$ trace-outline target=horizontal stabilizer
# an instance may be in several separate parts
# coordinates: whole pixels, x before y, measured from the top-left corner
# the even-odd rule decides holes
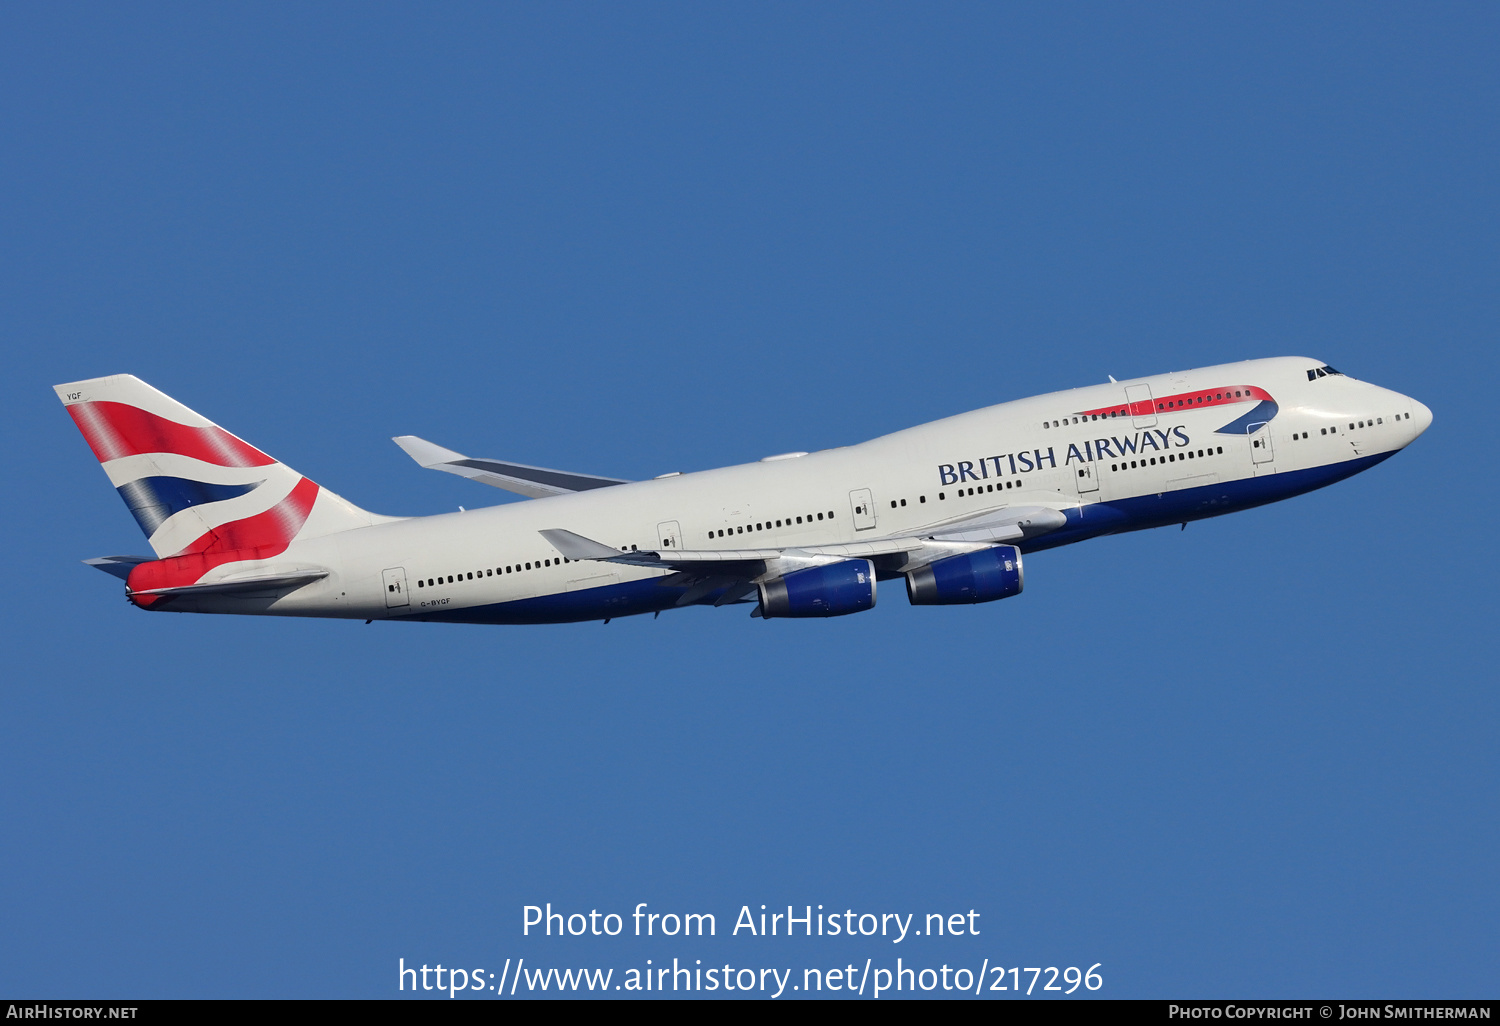
[[[84,563],[124,580],[128,579],[131,570],[138,564],[153,561],[155,557],[141,556],[111,556],[84,560]]]
[[[216,582],[181,586],[143,589],[131,593],[138,595],[178,596],[199,595],[220,595],[250,592],[273,591],[299,587],[328,576],[328,570],[305,570],[297,572],[238,577]]]
[[[568,494],[630,482],[625,480],[563,471],[489,459],[473,459],[415,436],[397,436],[392,439],[414,460],[424,468],[456,474],[491,486],[534,498]]]

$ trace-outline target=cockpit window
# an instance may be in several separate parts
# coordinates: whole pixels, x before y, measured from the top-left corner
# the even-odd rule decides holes
[[[1340,372],[1328,365],[1314,369],[1307,370],[1307,375],[1309,382],[1318,378],[1330,375],[1342,375]]]

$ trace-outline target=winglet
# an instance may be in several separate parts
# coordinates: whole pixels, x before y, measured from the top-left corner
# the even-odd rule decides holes
[[[416,436],[396,436],[392,440],[422,467],[430,469],[438,468],[443,464],[465,459],[464,455]]]
[[[416,436],[397,436],[392,439],[422,467],[459,475],[491,486],[534,498],[568,494],[629,482],[619,479],[563,471],[498,460],[471,458]]]
[[[546,529],[539,532],[550,544],[567,558],[577,560],[605,560],[618,559],[624,554],[618,550],[565,529]]]

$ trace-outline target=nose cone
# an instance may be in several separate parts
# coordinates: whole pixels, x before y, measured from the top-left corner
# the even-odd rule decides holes
[[[1423,404],[1413,399],[1411,403],[1412,420],[1411,425],[1414,438],[1421,435],[1430,425],[1433,419],[1431,410]]]

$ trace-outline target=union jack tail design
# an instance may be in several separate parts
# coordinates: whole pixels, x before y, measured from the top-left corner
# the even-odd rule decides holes
[[[137,568],[129,583],[137,590],[137,575],[162,576],[167,584],[184,584],[226,563],[270,559],[283,553],[295,540],[329,534],[386,520],[356,507],[132,375],[116,375],[54,386],[59,396],[159,558]]]

